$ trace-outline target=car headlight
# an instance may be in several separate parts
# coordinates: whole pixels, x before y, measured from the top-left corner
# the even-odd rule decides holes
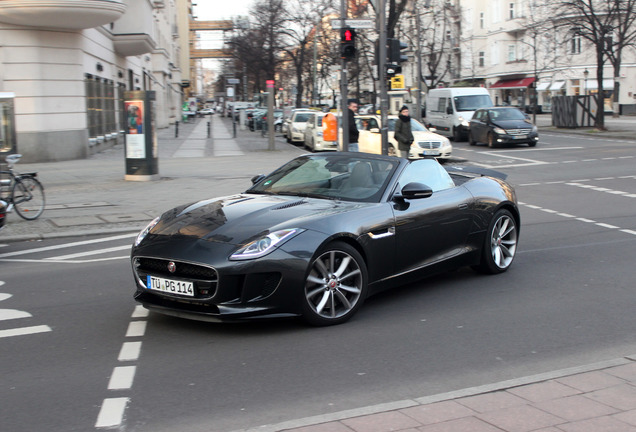
[[[496,133],[502,135],[502,134],[506,134],[506,131],[504,129],[497,127],[496,127],[492,130]]]
[[[463,116],[458,116],[458,120],[461,125],[467,127],[469,126],[469,122],[465,119],[464,120]]]
[[[230,257],[231,260],[246,260],[258,258],[268,254],[288,240],[303,231],[302,229],[294,228],[276,231],[263,236],[249,243],[235,252]]]
[[[154,226],[156,226],[160,219],[160,217],[157,217],[149,223],[138,235],[135,241],[134,246],[138,246],[143,240]]]

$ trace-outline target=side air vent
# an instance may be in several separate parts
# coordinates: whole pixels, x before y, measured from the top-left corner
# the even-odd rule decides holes
[[[286,209],[300,205],[304,204],[306,202],[302,200],[298,200],[300,201],[291,202],[274,208],[271,210],[277,210]]]

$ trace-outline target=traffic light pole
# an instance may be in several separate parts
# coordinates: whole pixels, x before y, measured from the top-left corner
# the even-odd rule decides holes
[[[378,0],[378,21],[379,33],[378,74],[380,89],[381,133],[381,149],[383,155],[388,155],[388,100],[387,77],[386,65],[387,61],[387,42],[386,19],[386,0]]]

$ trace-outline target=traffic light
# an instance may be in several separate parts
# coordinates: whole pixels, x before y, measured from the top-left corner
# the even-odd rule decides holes
[[[356,35],[355,30],[349,27],[341,28],[341,58],[348,60],[355,58],[356,53],[355,42]]]
[[[387,54],[388,63],[387,68],[393,71],[393,74],[397,74],[401,73],[401,64],[409,59],[405,54],[402,54],[402,51],[407,49],[408,45],[398,39],[392,38],[387,39],[387,44],[388,56]]]

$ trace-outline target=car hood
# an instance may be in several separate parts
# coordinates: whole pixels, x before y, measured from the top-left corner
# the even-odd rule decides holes
[[[329,216],[359,208],[369,204],[340,201],[295,197],[245,194],[200,201],[173,209],[163,214],[160,221],[150,232],[150,236],[185,236],[210,241],[237,245],[243,244],[264,233],[286,228],[300,228],[320,230],[328,224]]]
[[[528,129],[532,128],[532,124],[524,120],[499,120],[493,123],[494,125],[499,127],[503,129]]]

